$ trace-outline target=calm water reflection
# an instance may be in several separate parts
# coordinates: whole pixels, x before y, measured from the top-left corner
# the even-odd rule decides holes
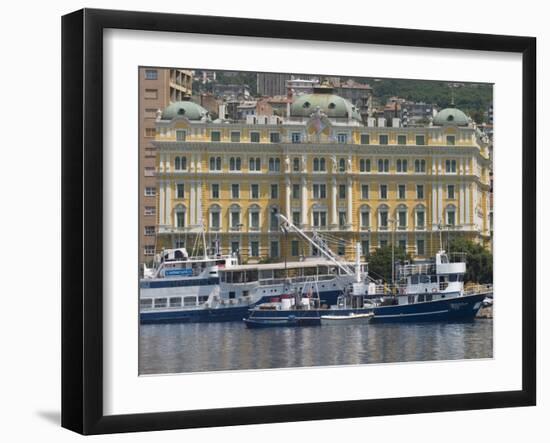
[[[485,358],[492,358],[493,320],[477,320],[470,323],[442,323],[343,325],[298,328],[280,328],[248,330],[242,322],[190,324],[144,325],[140,326],[140,374],[174,373],[242,369],[257,369],[396,362]]]

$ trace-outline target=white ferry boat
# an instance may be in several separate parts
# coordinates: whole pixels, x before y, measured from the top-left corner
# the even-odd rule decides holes
[[[143,267],[143,277],[140,281],[140,318],[142,323],[159,322],[168,322],[177,320],[177,311],[203,306],[210,296],[219,290],[219,274],[221,270],[232,268],[238,264],[238,257],[227,255],[207,255],[199,257],[191,257],[185,248],[164,249],[155,259],[153,268]]]
[[[305,292],[315,280],[321,304],[328,306],[334,304],[356,277],[343,273],[331,260],[319,257],[314,257],[299,261],[283,263],[237,265],[235,256],[216,259],[170,260],[172,251],[157,271],[159,278],[144,278],[141,282],[140,307],[140,318],[142,323],[187,322],[239,321],[247,314],[249,309],[259,304],[276,301],[289,291]],[[192,276],[190,269],[194,269]]]

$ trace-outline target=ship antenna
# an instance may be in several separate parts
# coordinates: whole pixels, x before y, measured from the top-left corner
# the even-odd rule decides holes
[[[440,218],[438,226],[439,234],[440,247],[439,250],[442,251],[442,222]]]

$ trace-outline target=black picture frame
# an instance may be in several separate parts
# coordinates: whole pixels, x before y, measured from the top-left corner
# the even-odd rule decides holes
[[[524,37],[401,29],[189,15],[83,9],[64,16],[62,22],[62,426],[82,434],[95,434],[342,418],[525,406],[536,405],[536,104],[536,38]],[[522,268],[522,388],[516,391],[494,392],[300,404],[275,405],[106,416],[103,411],[102,265],[103,121],[103,31],[109,28],[341,42],[433,48],[446,48],[517,53],[522,55],[523,82],[522,113],[522,186],[523,253]]]

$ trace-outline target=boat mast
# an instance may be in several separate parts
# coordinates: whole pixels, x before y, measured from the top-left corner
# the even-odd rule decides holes
[[[202,237],[203,245],[203,249],[204,259],[208,259],[207,249],[206,247],[205,228],[204,219],[202,219],[201,222]]]
[[[438,226],[439,232],[439,238],[440,246],[439,250],[441,251],[443,250],[442,245],[442,232],[443,224],[442,226],[442,221],[440,218]]]

